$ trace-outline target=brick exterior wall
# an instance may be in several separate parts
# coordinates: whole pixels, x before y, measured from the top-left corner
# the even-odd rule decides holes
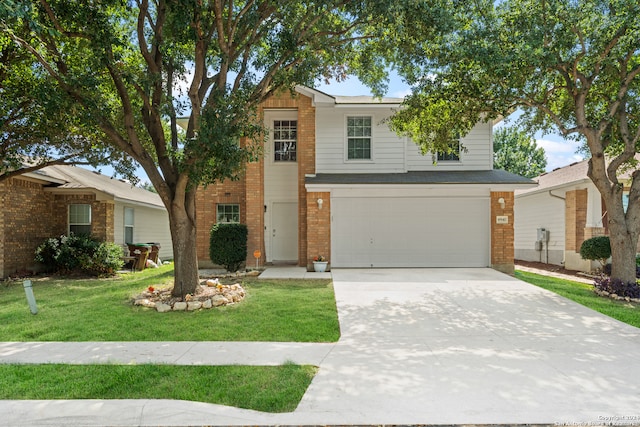
[[[315,256],[323,255],[328,259],[331,252],[330,241],[331,243],[331,224],[330,220],[331,216],[330,192],[307,192],[306,208],[308,216],[307,225],[307,236],[306,234],[307,243],[306,266],[308,271],[313,271],[313,260]],[[322,209],[319,208],[318,199],[323,199]]]
[[[565,251],[579,252],[580,247],[585,238],[585,231],[587,212],[588,191],[585,189],[580,190],[566,191],[565,212]]]
[[[3,215],[2,228],[3,237],[2,263],[1,277],[6,277],[17,272],[28,271],[36,271],[38,266],[34,259],[34,251],[46,238],[51,237],[49,230],[53,228],[54,219],[51,211],[52,205],[52,195],[44,192],[41,184],[29,180],[17,178],[12,178],[4,183],[2,206]]]
[[[92,228],[94,236],[107,241],[114,241],[114,204],[110,201],[97,201],[94,195],[69,195],[53,194],[44,190],[42,184],[27,179],[13,178],[0,184],[1,200],[3,208],[0,214],[0,232],[2,236],[0,243],[0,278],[5,278],[17,272],[28,271],[36,271],[42,267],[34,261],[34,251],[46,238],[67,234],[67,205],[74,203],[88,203],[92,205]]]
[[[208,266],[212,264],[209,258],[209,230],[215,222],[216,205],[220,203],[239,203],[241,213],[241,222],[247,224],[248,231],[247,252],[247,265],[255,266],[254,250],[261,250],[260,266],[264,264],[266,258],[264,234],[264,159],[257,162],[249,163],[241,180],[233,182],[227,181],[206,187],[199,187],[196,195],[197,223],[197,249],[199,266]],[[294,97],[287,91],[269,98],[261,105],[258,112],[261,118],[265,109],[296,109],[298,113],[297,167],[298,171],[298,265],[307,266],[307,199],[305,185],[305,175],[315,173],[315,111],[310,98],[299,94]]]
[[[514,216],[513,212],[514,204],[514,192],[491,192],[491,267],[499,271],[509,274],[513,274],[514,270]],[[507,224],[496,224],[496,216],[506,216],[508,220]],[[499,202],[500,197],[504,199],[505,205],[503,209]]]

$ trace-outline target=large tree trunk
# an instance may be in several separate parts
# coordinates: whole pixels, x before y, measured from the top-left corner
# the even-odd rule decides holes
[[[614,210],[608,210],[609,222],[609,229],[612,257],[612,266],[611,277],[620,279],[627,283],[636,281],[636,250],[638,239],[638,235],[637,226],[626,220],[623,212],[615,212],[615,207]],[[622,205],[618,210],[623,211]]]
[[[195,191],[185,191],[183,201],[174,199],[169,210],[169,218],[172,240],[174,259],[174,287],[172,291],[173,296],[184,298],[185,294],[193,294],[199,282],[196,242]]]

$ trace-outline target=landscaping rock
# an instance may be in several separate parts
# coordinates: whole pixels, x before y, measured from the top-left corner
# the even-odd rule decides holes
[[[156,306],[156,310],[161,313],[171,311],[171,306],[167,304],[161,303],[157,303]]]
[[[202,302],[200,301],[191,301],[187,303],[187,311],[194,311],[199,309],[202,308]]]
[[[142,299],[137,299],[134,301],[134,305],[142,306],[151,308],[155,308],[156,304],[156,303],[146,298]]]
[[[173,310],[176,311],[185,311],[187,308],[187,303],[185,302],[176,302],[173,307]]]
[[[207,309],[213,308],[212,307],[212,303],[211,299],[206,299],[202,304],[202,308]]]
[[[211,299],[212,305],[212,306],[217,307],[222,305],[229,304],[230,301],[228,299],[221,295],[216,295]]]

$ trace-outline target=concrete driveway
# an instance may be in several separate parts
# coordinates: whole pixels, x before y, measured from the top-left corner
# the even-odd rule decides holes
[[[333,270],[333,276],[342,334],[341,340],[322,363],[321,368],[296,412],[305,413],[307,422],[330,423],[422,424],[557,423],[605,424],[609,422],[640,425],[640,330],[609,318],[556,295],[490,269],[383,269],[379,270]]]
[[[239,364],[279,364],[286,360],[319,365],[319,371],[295,412],[284,414],[270,414],[203,403],[167,400],[0,401],[0,425],[167,426],[197,425],[500,424],[640,425],[640,330],[614,320],[553,294],[490,269],[388,269],[380,270],[336,270],[332,271],[342,335],[337,344],[269,343],[54,343],[56,358],[52,359],[51,347],[45,343],[5,343],[0,348],[0,360],[11,364],[14,357],[29,355],[29,363],[51,362],[96,363],[94,353],[110,354],[110,363]],[[78,346],[90,347],[79,355]]]

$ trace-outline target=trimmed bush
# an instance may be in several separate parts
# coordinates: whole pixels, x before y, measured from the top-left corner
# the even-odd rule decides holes
[[[122,248],[114,243],[102,242],[95,238],[87,235],[78,235],[72,234],[68,236],[64,235],[56,238],[49,238],[36,249],[35,260],[44,264],[49,270],[69,272],[80,271],[94,275],[110,275],[123,266],[122,253]]]
[[[223,266],[230,272],[238,271],[247,258],[247,240],[248,230],[246,224],[224,223],[221,224],[214,224],[211,229],[210,236],[210,258],[213,263]]]
[[[611,256],[611,250],[610,241],[608,236],[597,236],[586,240],[582,244],[580,250],[580,254],[583,259],[590,260],[598,260],[603,268],[606,264],[606,260]]]

